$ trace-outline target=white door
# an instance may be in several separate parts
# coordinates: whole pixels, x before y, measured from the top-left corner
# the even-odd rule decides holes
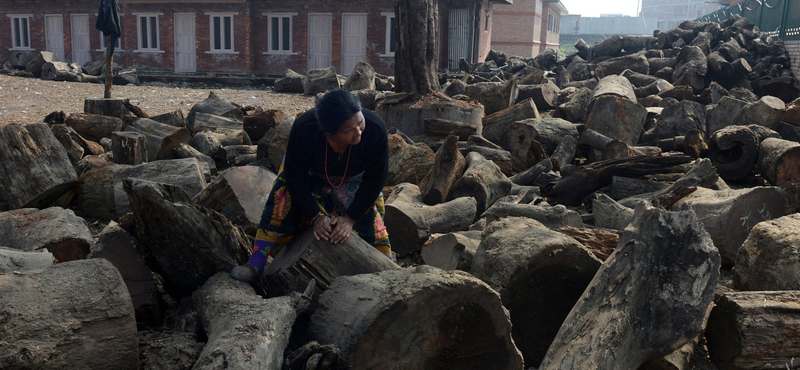
[[[175,14],[175,72],[188,73],[196,72],[196,46],[195,23],[195,14]]]
[[[57,61],[64,61],[64,42],[63,23],[63,19],[61,15],[45,15],[46,48],[50,52],[54,53],[54,56]]]
[[[89,17],[87,14],[71,15],[70,21],[72,48],[72,62],[82,66],[87,62],[91,60],[90,53]]]
[[[308,70],[317,69],[330,67],[332,63],[332,14],[309,14],[308,19],[308,24],[309,30],[308,35],[309,39],[308,64]]]
[[[358,61],[366,61],[367,27],[367,14],[343,14],[342,19],[342,67],[341,71],[343,75],[349,75]]]

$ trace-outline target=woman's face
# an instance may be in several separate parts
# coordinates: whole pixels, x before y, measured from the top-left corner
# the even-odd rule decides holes
[[[329,139],[334,142],[343,146],[350,145],[357,145],[361,140],[361,136],[365,128],[365,120],[363,115],[361,112],[357,112],[342,124],[337,132],[329,136]]]

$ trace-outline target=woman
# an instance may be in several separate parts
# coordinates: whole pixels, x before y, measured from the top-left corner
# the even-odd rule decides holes
[[[336,244],[345,242],[352,231],[391,259],[391,249],[388,236],[382,218],[384,212],[382,190],[388,175],[388,138],[384,121],[373,112],[362,108],[354,96],[345,90],[337,89],[326,94],[318,100],[315,108],[304,113],[296,119],[291,130],[283,163],[263,211],[252,253],[248,263],[231,269],[231,276],[242,281],[255,281],[263,273],[269,254],[276,245],[285,245],[302,229],[312,227],[314,238]]]

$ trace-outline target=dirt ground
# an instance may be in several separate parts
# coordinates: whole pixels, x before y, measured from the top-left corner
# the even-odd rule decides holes
[[[313,107],[314,97],[298,94],[275,93],[270,87],[239,87],[190,85],[183,83],[170,84],[156,83],[140,85],[112,86],[112,98],[126,98],[150,115],[155,115],[181,109],[187,113],[195,103],[205,100],[211,90],[227,101],[242,105],[261,106],[265,109],[280,109],[288,115],[295,115]],[[48,81],[30,77],[18,77],[0,74],[0,124],[17,123],[23,124],[41,122],[46,115],[54,111],[62,111],[66,113],[83,112],[84,98],[97,98],[103,96],[104,88],[102,84],[74,82],[62,82]]]

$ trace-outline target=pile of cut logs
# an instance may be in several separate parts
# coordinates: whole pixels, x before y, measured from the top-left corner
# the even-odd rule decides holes
[[[45,51],[41,51],[33,58],[24,53],[16,53],[15,56],[20,60],[15,60],[13,64],[20,65],[20,68],[24,67],[25,72],[31,73],[35,77],[45,80],[100,83],[104,83],[106,66],[104,60],[89,61],[82,66],[77,63],[69,63],[58,61],[53,52]],[[113,84],[118,85],[139,84],[139,80],[137,76],[137,71],[135,67],[123,68],[114,62],[112,69]],[[22,71],[16,72],[9,62],[7,70],[0,69],[0,73],[9,73],[21,75]]]
[[[800,179],[800,103],[797,80],[788,72],[786,51],[744,19],[721,24],[689,22],[653,37],[612,37],[591,47],[578,43],[579,53],[559,62],[550,52],[528,61],[493,51],[491,61],[475,66],[462,62],[462,74],[442,74],[444,91],[454,99],[480,101],[487,113],[480,126],[439,119],[423,119],[424,135],[411,137],[390,127],[390,164],[384,220],[402,268],[355,236],[336,248],[304,231],[274,255],[262,279],[252,285],[232,280],[227,271],[247,260],[262,207],[280,165],[293,119],[280,111],[238,106],[211,95],[191,109],[151,117],[124,99],[86,99],[84,113],[52,112],[42,123],[0,125],[0,347],[0,368],[69,368],[80,362],[88,368],[207,369],[434,369],[800,369]],[[311,71],[305,76],[289,71],[279,85],[311,95],[344,85],[369,108],[403,99],[389,91],[391,82],[361,62],[347,80],[330,69]]]

